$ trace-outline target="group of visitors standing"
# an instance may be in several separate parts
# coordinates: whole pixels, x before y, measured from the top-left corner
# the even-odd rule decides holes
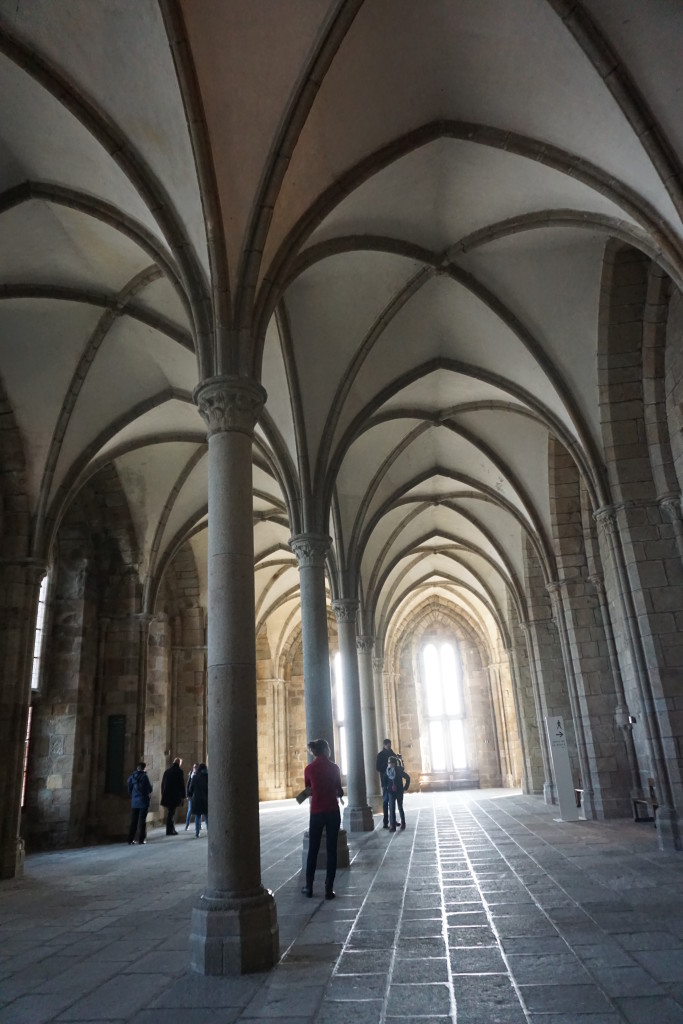
[[[406,822],[403,805],[403,794],[408,790],[410,783],[410,776],[404,770],[401,757],[392,750],[390,738],[385,738],[382,749],[376,756],[376,769],[380,776],[382,792],[383,828],[393,832],[397,831],[396,808],[398,807],[401,831],[405,830]]]
[[[194,815],[195,837],[200,838],[202,817],[208,831],[208,769],[205,763],[194,763],[186,781],[182,769],[182,758],[176,757],[170,766],[164,773],[161,784],[161,804],[166,810],[166,836],[178,835],[175,825],[175,817],[177,810],[187,797],[188,805],[185,826],[185,832],[189,828],[192,815]],[[128,845],[140,845],[146,843],[146,822],[153,786],[146,772],[146,763],[141,761],[128,780],[128,792],[131,798],[131,815],[128,837]]]
[[[330,747],[325,739],[317,739],[308,743],[308,749],[313,755],[313,759],[304,769],[305,790],[299,801],[306,795],[310,796],[309,845],[306,864],[305,883],[301,890],[303,895],[312,898],[315,872],[323,831],[326,835],[326,860],[325,899],[330,900],[336,898],[333,887],[337,865],[337,844],[341,821],[339,802],[344,803],[340,769],[330,758]],[[403,794],[410,786],[410,777],[404,769],[400,756],[391,749],[391,739],[385,739],[376,759],[376,768],[380,775],[382,786],[383,828],[396,832],[396,809],[398,805],[400,820],[400,831],[406,830],[406,821],[403,806]]]

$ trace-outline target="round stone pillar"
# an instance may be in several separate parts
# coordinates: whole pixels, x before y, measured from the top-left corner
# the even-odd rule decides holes
[[[375,657],[372,662],[375,698],[375,712],[376,728],[377,750],[381,750],[384,738],[387,736],[387,730],[383,681],[384,657]]]
[[[367,802],[376,813],[380,811],[382,803],[382,796],[379,786],[379,775],[375,769],[376,755],[379,748],[375,749],[376,725],[374,691],[372,668],[372,657],[375,640],[374,636],[357,636],[356,640],[361,708]]]
[[[209,800],[208,865],[207,886],[192,911],[190,946],[192,970],[209,975],[231,975],[266,970],[278,962],[279,942],[275,900],[261,883],[258,778],[252,475],[252,443],[254,428],[266,397],[259,384],[242,378],[223,376],[207,380],[195,390],[195,400],[208,429],[209,490],[208,515],[209,541],[208,568],[208,718]]]
[[[347,803],[344,810],[343,824],[347,832],[372,831],[374,827],[373,815],[367,801],[363,747],[363,738],[355,623],[359,605],[356,599],[338,599],[332,605],[338,624],[338,640],[341,659],[346,719],[347,773]]]
[[[334,738],[330,675],[329,647],[325,582],[325,557],[332,541],[327,535],[301,534],[290,538],[289,544],[297,559],[299,568],[304,679],[304,694],[307,741],[323,737],[329,744],[334,761]]]
[[[555,788],[550,765],[550,757],[545,722],[545,710],[539,677],[538,664],[538,633],[539,623],[535,620],[524,621],[519,623],[527,641],[529,669],[536,717],[538,726],[538,734],[543,765],[544,775],[543,794],[545,803],[551,805],[555,803]],[[549,620],[540,620],[545,627]]]

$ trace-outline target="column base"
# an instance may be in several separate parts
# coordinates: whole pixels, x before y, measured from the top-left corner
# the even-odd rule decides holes
[[[24,873],[25,850],[24,842],[22,838],[17,837],[10,841],[0,855],[0,879],[5,880],[22,877]]]
[[[343,817],[343,827],[348,832],[366,832],[374,830],[374,823],[372,811],[370,807],[366,805],[361,807],[345,807]]]
[[[543,792],[544,802],[548,805],[556,805],[555,790],[554,782],[545,780],[543,787]]]
[[[581,806],[579,809],[579,820],[600,820],[596,808],[595,794],[592,790],[589,792],[584,790],[582,795]]]
[[[203,975],[222,976],[234,976],[268,970],[276,964],[279,958],[279,933],[275,900],[271,891],[262,888],[259,894],[240,897],[226,897],[202,895],[192,910],[190,940],[190,966],[192,970]]]
[[[382,792],[378,789],[374,791],[368,791],[367,796],[367,802],[371,809],[375,813],[381,813],[382,809]]]
[[[338,836],[337,849],[337,869],[348,868],[350,865],[350,860],[347,839],[347,834],[344,829],[340,829]],[[320,871],[325,871],[327,867],[327,853],[325,843],[322,841],[316,862],[316,874]],[[307,864],[307,860],[309,844],[309,833],[308,830],[304,833],[302,851],[302,870],[305,876]]]

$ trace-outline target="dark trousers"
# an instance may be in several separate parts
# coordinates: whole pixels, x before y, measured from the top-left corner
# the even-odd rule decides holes
[[[383,788],[382,793],[383,826],[387,826],[389,823],[389,814],[390,796],[389,791]]]
[[[148,807],[143,808],[132,808],[129,828],[128,839],[129,844],[137,838],[140,843],[146,839],[146,818],[148,811]]]
[[[172,835],[176,833],[175,824],[175,819],[176,807],[167,809],[166,826],[166,835]]]
[[[330,889],[335,879],[337,864],[337,843],[341,822],[340,812],[338,808],[333,811],[325,812],[311,813],[309,827],[309,846],[306,869],[306,883],[310,888],[313,883],[323,830],[326,832],[326,851],[327,855],[326,886]]]
[[[389,823],[391,828],[396,828],[396,806],[398,805],[401,825],[405,825],[405,816],[403,806],[403,792],[391,792],[387,794],[390,803],[389,816]]]

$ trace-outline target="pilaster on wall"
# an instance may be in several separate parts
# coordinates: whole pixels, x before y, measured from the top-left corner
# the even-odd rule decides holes
[[[680,757],[683,727],[680,705],[680,680],[683,673],[683,561],[683,527],[679,521],[677,501],[680,485],[674,474],[674,459],[664,411],[666,389],[663,379],[664,320],[667,314],[668,281],[643,253],[614,241],[606,247],[601,297],[599,341],[599,377],[601,420],[612,504],[595,512],[606,528],[601,545],[604,562],[612,561],[614,628],[621,654],[620,636],[627,656],[620,660],[626,695],[636,717],[633,735],[642,776],[652,776],[660,803],[657,840],[665,847],[682,848],[680,820],[683,806],[683,786]],[[673,323],[665,342],[676,344],[677,333]],[[677,357],[671,352],[669,367]]]
[[[638,558],[642,530],[649,530],[642,517],[648,506],[630,504],[598,510],[596,515],[601,526],[604,554],[616,568],[615,631],[622,639],[619,649],[627,701],[635,716],[633,735],[641,776],[641,784],[646,793],[652,778],[661,805],[665,808],[658,832],[659,845],[668,845],[665,840],[667,815],[672,819],[670,840],[676,850],[681,848],[680,809],[683,805],[683,786],[681,778],[681,737],[683,729],[680,712],[674,707],[671,717],[671,699],[681,701],[679,696],[681,672],[672,672],[665,664],[666,654],[661,642],[665,636],[670,643],[679,637],[669,632],[670,620],[677,621],[680,617],[672,609],[663,616],[653,614],[651,609],[659,588],[653,585],[652,567]],[[681,588],[677,586],[670,595],[674,601],[678,600],[676,594]],[[657,597],[666,600],[666,588],[662,588]],[[675,658],[681,646],[674,642]],[[650,632],[658,626],[664,633]],[[674,571],[681,572],[680,562]]]
[[[512,613],[509,619],[510,624],[511,644],[509,651],[510,661],[516,700],[517,719],[519,724],[523,761],[522,785],[525,793],[542,794],[544,789],[545,771],[537,716],[525,633]]]
[[[501,644],[488,667],[488,671],[499,747],[502,781],[502,786],[514,788],[522,786],[522,774],[523,756],[518,725],[514,687],[509,651],[507,655]]]
[[[671,448],[680,506],[680,494],[683,490],[683,294],[676,289],[670,299],[666,327],[664,374],[664,398],[666,419]]]
[[[161,820],[166,812],[160,805],[161,780],[164,772],[177,754],[173,743],[171,685],[171,657],[172,631],[168,616],[162,611],[141,624],[142,635],[141,644],[147,657],[144,732],[145,759],[149,759],[147,771],[154,788],[150,808],[150,818]]]
[[[623,729],[628,726],[628,710],[624,705],[620,674],[610,655],[611,627],[608,610],[596,588],[597,575],[589,578],[589,558],[594,568],[599,561],[594,535],[595,527],[589,514],[588,499],[573,458],[560,442],[551,438],[549,442],[549,469],[551,518],[559,580],[548,587],[563,643],[570,701],[576,729],[577,750],[584,793],[584,806],[587,817],[620,817],[631,813],[630,792],[633,785],[629,763],[631,739]]]

